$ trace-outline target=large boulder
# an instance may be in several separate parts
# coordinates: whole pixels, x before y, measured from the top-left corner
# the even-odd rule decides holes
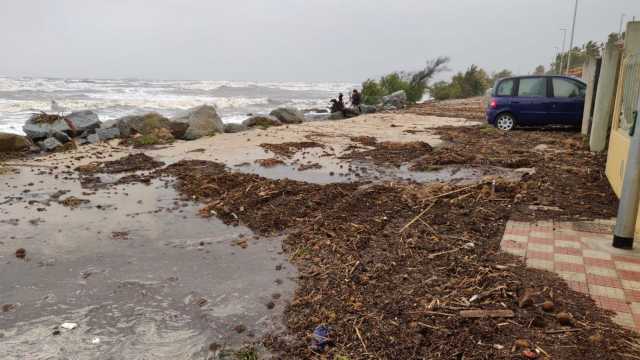
[[[240,132],[245,131],[249,128],[243,124],[231,123],[229,123],[224,125],[224,132],[227,133],[236,133]]]
[[[97,114],[94,111],[84,111],[74,112],[66,116],[51,115],[42,113],[35,114],[23,125],[23,130],[29,138],[36,140],[47,138],[57,132],[61,132],[69,135],[78,134],[98,128],[101,124]]]
[[[49,115],[42,113],[32,115],[27,121],[23,127],[23,130],[28,137],[34,140],[44,139],[56,132],[66,132],[70,133],[71,129],[63,117],[56,115]]]
[[[59,142],[63,144],[67,143],[71,141],[71,137],[69,137],[66,133],[57,131],[51,134],[51,138],[52,137],[59,141]]]
[[[273,116],[263,116],[259,115],[257,116],[253,116],[245,120],[242,124],[249,128],[254,127],[264,127],[279,126],[283,124],[277,117]]]
[[[361,114],[366,114],[378,112],[376,106],[363,104],[359,106]]]
[[[142,116],[126,116],[119,118],[115,119],[106,121],[101,125],[101,129],[118,128],[122,137],[127,138],[131,136],[131,132],[132,130],[130,124],[129,126],[129,121],[135,118],[138,118]],[[87,131],[82,137],[89,135]]]
[[[0,152],[17,152],[26,150],[30,148],[30,141],[26,137],[14,134],[0,132]]]
[[[171,121],[165,117],[157,113],[150,113],[140,116],[128,116],[120,119],[118,123],[118,127],[120,130],[122,136],[130,136],[133,132],[145,135],[151,134],[154,130],[163,128],[168,129],[170,128]]]
[[[64,117],[73,125],[75,131],[79,134],[85,131],[89,131],[94,130],[100,127],[101,123],[98,116],[95,112],[87,110],[82,111],[74,112]]]
[[[97,129],[95,133],[101,141],[105,141],[113,139],[120,137],[120,131],[118,127],[113,127],[104,129],[103,128]]]
[[[54,137],[50,137],[38,143],[38,144],[43,150],[48,151],[53,151],[62,146],[64,145]]]
[[[194,140],[199,138],[225,132],[224,131],[224,124],[217,113],[215,107],[207,105],[203,105],[184,112],[171,119],[172,122],[185,123],[189,125],[184,135],[184,140]]]
[[[400,109],[405,107],[407,102],[407,96],[405,90],[401,90],[388,95],[383,97],[383,107],[394,107]]]
[[[286,124],[296,124],[304,122],[305,118],[302,112],[294,108],[279,108],[272,111],[269,115],[276,117],[281,123]]]

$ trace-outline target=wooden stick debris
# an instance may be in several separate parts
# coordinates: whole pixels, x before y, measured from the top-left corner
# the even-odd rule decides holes
[[[432,208],[435,206],[436,202],[433,202],[433,203],[419,214],[402,228],[399,232],[400,233],[402,233],[418,220]]]
[[[569,329],[561,330],[563,329],[557,330],[551,330],[545,331],[545,334],[554,334],[572,332],[576,332],[583,331],[583,329],[582,329],[572,328],[574,329]]]
[[[460,316],[464,318],[513,318],[515,315],[512,310],[465,310],[460,312]]]
[[[440,198],[462,192],[479,186],[483,185],[488,182],[485,181],[480,183],[469,186],[452,191],[442,194],[431,197],[425,200],[432,200],[436,200]],[[400,230],[399,233],[402,233],[417,221],[433,207],[438,202],[433,202],[432,204],[420,213]]]
[[[366,345],[363,339],[357,326],[354,323],[354,328],[359,339],[364,349],[366,354],[368,354],[369,353]]]

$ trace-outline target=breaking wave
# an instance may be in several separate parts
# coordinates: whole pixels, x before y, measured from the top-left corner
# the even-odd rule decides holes
[[[338,92],[347,92],[356,85],[351,83],[269,82],[193,81],[144,80],[136,79],[64,79],[42,78],[0,78],[0,132],[22,133],[22,126],[32,113],[50,110],[51,100],[55,100],[70,111],[89,109],[97,112],[103,121],[127,115],[144,113],[154,111],[166,116],[173,116],[179,111],[204,104],[208,104],[216,106],[224,122],[240,122],[250,114],[264,114],[279,106],[293,106],[301,109],[312,108],[327,108],[329,99],[335,97]]]

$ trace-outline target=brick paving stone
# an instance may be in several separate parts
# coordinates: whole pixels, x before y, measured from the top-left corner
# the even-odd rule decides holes
[[[586,294],[588,294],[588,288],[586,282],[570,281],[568,280],[566,281],[568,285],[572,290]]]
[[[590,285],[595,285],[620,289],[622,289],[622,285],[619,279],[615,277],[604,276],[591,274],[586,274],[587,282]],[[624,293],[622,297],[624,299]]]
[[[585,266],[585,272],[588,274],[596,275],[600,276],[613,278],[616,279],[618,278],[618,273],[615,269],[593,266],[587,266],[589,265]]]
[[[635,264],[630,262],[614,261],[615,263],[616,268],[619,270],[631,271],[636,272],[640,272],[640,264]]]
[[[555,262],[555,269],[558,271],[569,272],[586,273],[584,265],[568,263],[560,262]]]
[[[538,238],[551,239],[554,237],[553,232],[549,231],[531,231],[529,235],[529,236]]]
[[[581,249],[582,247],[581,243],[578,241],[574,241],[560,240],[556,239],[555,242],[555,246],[559,248],[568,248]]]
[[[640,272],[621,270],[617,270],[617,273],[621,279],[633,281],[640,282]]]
[[[575,256],[582,256],[582,251],[581,249],[562,247],[555,247],[555,248],[554,252],[558,254],[572,255]]]
[[[577,264],[583,265],[584,261],[582,257],[580,256],[567,255],[561,254],[557,254],[556,252],[555,257],[555,261],[558,262],[563,262]]]
[[[528,238],[528,242],[531,243],[540,244],[549,245],[553,246],[555,241],[552,239],[529,236]]]
[[[633,290],[640,291],[640,282],[633,281],[629,280],[626,280],[622,279],[621,281],[623,289]]]
[[[528,250],[531,251],[544,252],[548,253],[553,254],[555,248],[551,245],[542,244],[534,243],[529,243],[528,246]]]
[[[618,262],[631,263],[640,265],[640,258],[637,258],[625,256],[613,255],[612,257],[614,261]]]
[[[603,260],[612,260],[612,258],[611,254],[605,253],[607,252],[593,250],[589,249],[583,249],[583,256],[585,257]]]
[[[531,224],[527,223],[509,221],[500,247],[505,251],[524,258],[529,267],[555,272],[564,279],[572,290],[590,295],[600,307],[615,312],[614,322],[640,332],[640,257],[613,255],[607,252],[597,243],[610,245],[612,235],[601,232],[592,233],[577,230],[574,223],[545,221]]]
[[[597,304],[604,309],[619,312],[632,314],[632,310],[631,306],[622,300],[612,299],[607,297],[597,296],[591,296]]]
[[[630,306],[629,304],[632,313],[638,315],[640,315],[640,302],[631,302]]]
[[[634,317],[630,314],[622,313],[618,313],[611,319],[615,322],[620,325],[633,330],[637,330],[636,324],[634,320]]]
[[[584,283],[586,287],[587,281],[586,283],[587,279],[586,274],[577,272],[571,272],[559,271],[555,271],[564,279],[568,281]]]
[[[528,238],[527,235],[520,235],[512,234],[508,234],[503,237],[503,241],[509,241],[521,243],[526,243],[528,242]]]
[[[640,303],[640,291],[624,289],[625,293],[625,296],[628,302],[635,302]]]
[[[527,259],[526,262],[527,266],[534,268],[543,270],[552,271],[554,270],[554,265],[553,261],[542,260],[534,259]]]
[[[596,258],[592,258],[588,257],[585,255],[583,258],[585,265],[590,266],[605,268],[615,269],[615,264],[613,260],[605,260]]]
[[[625,300],[625,294],[623,290],[619,288],[609,287],[592,284],[588,282],[589,293],[594,296],[598,296],[605,297],[613,299],[621,300]]]
[[[530,259],[544,260],[553,262],[554,258],[554,256],[553,252],[545,252],[528,250],[527,249],[526,256],[529,260]]]

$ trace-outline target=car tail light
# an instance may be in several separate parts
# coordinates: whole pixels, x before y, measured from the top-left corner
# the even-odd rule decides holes
[[[490,103],[490,108],[495,109],[497,108],[497,101],[494,99],[492,99]]]

